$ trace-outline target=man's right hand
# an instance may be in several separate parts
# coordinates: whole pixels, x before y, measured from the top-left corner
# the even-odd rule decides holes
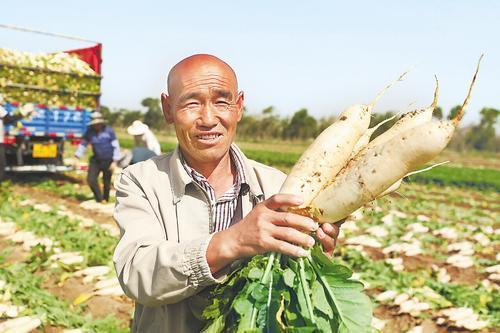
[[[302,205],[300,197],[288,194],[277,194],[256,205],[252,211],[239,222],[229,228],[214,235],[207,249],[207,260],[212,272],[216,272],[237,258],[246,257],[271,251],[275,251],[292,256],[306,256],[307,252],[303,248],[314,246],[314,238],[306,233],[315,232],[319,225],[310,218],[288,212],[278,211],[282,207],[293,207]]]

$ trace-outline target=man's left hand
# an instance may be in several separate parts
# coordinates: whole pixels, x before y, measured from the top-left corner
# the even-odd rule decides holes
[[[316,235],[323,247],[323,251],[327,256],[332,257],[336,244],[337,238],[339,234],[339,228],[337,225],[329,223],[323,223],[320,228],[316,231]]]

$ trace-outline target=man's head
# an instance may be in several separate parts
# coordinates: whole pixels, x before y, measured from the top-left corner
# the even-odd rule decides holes
[[[193,167],[206,164],[216,165],[223,157],[227,156],[229,148],[235,137],[237,124],[241,120],[243,108],[244,92],[238,92],[237,78],[232,68],[223,61],[212,55],[198,54],[184,59],[174,66],[169,73],[167,81],[168,95],[164,93],[161,97],[163,111],[166,121],[174,125],[181,150],[185,158]]]
[[[92,113],[90,117],[91,120],[89,121],[87,125],[92,127],[94,131],[99,132],[103,130],[105,126],[105,121],[102,114],[100,112],[96,111]]]

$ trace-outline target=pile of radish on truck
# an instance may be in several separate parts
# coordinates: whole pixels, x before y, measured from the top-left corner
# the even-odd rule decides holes
[[[71,166],[64,165],[63,156],[65,142],[77,145],[84,134],[91,113],[99,107],[101,77],[100,72],[100,62],[101,44],[93,47],[63,52],[47,53],[32,53],[4,48],[0,48],[0,106],[7,111],[10,121],[0,126],[0,139],[3,139],[3,149],[0,149],[0,182],[7,172],[58,172],[72,170]]]

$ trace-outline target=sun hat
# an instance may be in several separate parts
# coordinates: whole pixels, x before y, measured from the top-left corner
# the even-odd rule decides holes
[[[35,105],[32,103],[27,103],[23,105],[18,109],[19,114],[23,117],[26,117],[32,114],[35,110]]]
[[[141,135],[145,134],[148,130],[149,129],[148,125],[147,125],[143,123],[139,120],[135,120],[132,124],[132,125],[127,128],[127,132],[131,135],[135,136],[137,135]]]
[[[105,121],[101,113],[96,111],[97,112],[93,112],[90,117],[92,119],[86,124],[89,126],[97,124],[101,124],[106,122]]]

